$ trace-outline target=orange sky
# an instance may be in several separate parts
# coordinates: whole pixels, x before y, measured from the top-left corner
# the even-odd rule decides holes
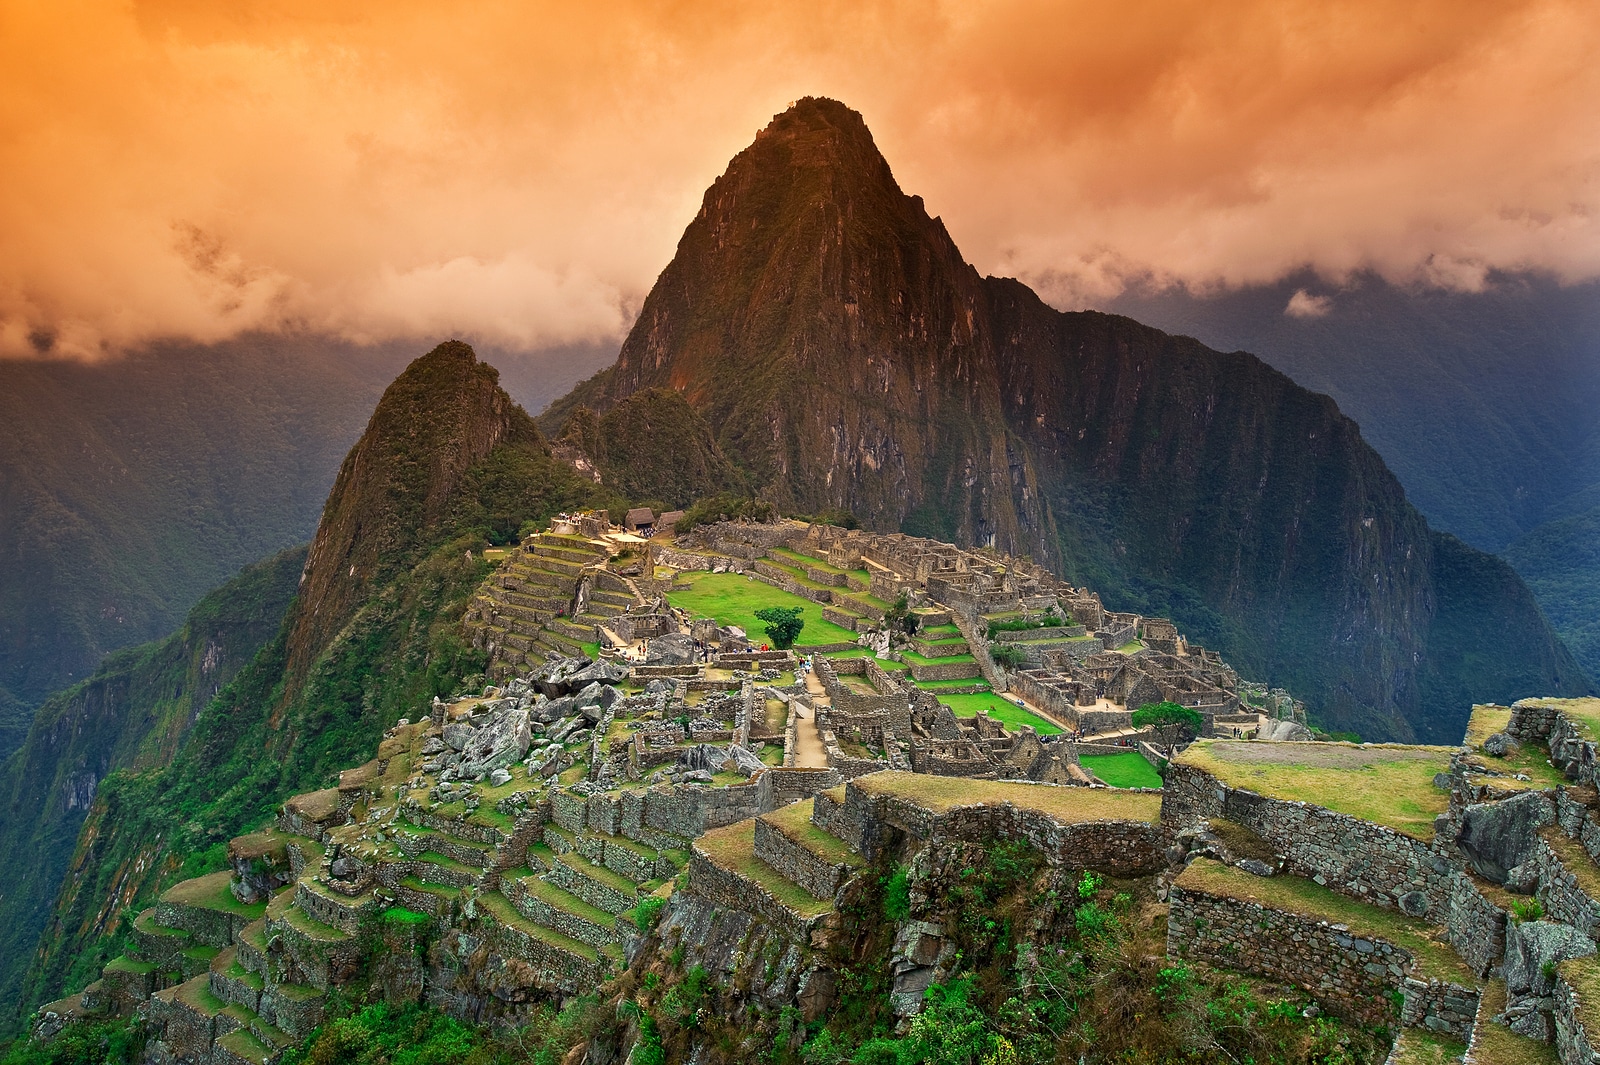
[[[1204,287],[1270,280],[1309,264],[1330,278],[1368,267],[1400,280],[1473,288],[1489,269],[1542,269],[1572,280],[1600,275],[1600,8],[1593,0],[1247,0],[947,3],[439,3],[414,0],[162,0],[152,3],[0,0],[0,354],[95,355],[166,334],[216,340],[248,329],[307,328],[359,339],[460,335],[518,349],[619,338],[711,181],[772,115],[803,94],[834,95],[862,112],[906,190],[921,193],[981,271],[1021,276],[1062,307],[1103,299],[1133,276]]]

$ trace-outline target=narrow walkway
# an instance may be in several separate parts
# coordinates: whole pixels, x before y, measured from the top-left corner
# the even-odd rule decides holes
[[[791,704],[797,717],[796,746],[794,768],[826,768],[828,764],[825,749],[820,739],[813,712],[807,711],[798,701]],[[829,701],[817,675],[813,672],[806,675],[806,688],[813,701],[828,705]]]

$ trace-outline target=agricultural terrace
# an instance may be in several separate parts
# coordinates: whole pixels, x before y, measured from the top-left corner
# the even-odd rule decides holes
[[[677,575],[674,587],[667,597],[672,606],[689,611],[693,616],[713,618],[721,627],[736,626],[745,630],[752,640],[762,642],[766,624],[755,617],[756,611],[774,607],[801,608],[804,626],[796,643],[797,648],[854,642],[858,634],[823,619],[820,605],[753,578],[733,573],[718,574],[701,571],[685,571]]]
[[[1434,775],[1447,772],[1454,748],[1341,743],[1254,743],[1246,741],[1202,740],[1190,746],[1174,761],[1206,771],[1230,786],[1281,799],[1306,802],[1378,824],[1420,839],[1432,838],[1434,818],[1448,810],[1449,792],[1433,785]]]
[[[1600,698],[1547,698],[1527,701],[1533,705],[1550,707],[1560,711],[1582,731],[1590,741],[1600,738]]]
[[[1263,878],[1209,859],[1199,858],[1174,880],[1174,886],[1216,896],[1256,902],[1267,908],[1347,926],[1354,934],[1381,938],[1412,953],[1422,975],[1451,981],[1469,987],[1479,986],[1478,978],[1446,941],[1447,931],[1391,909],[1381,909],[1336,893],[1308,879],[1282,874]]]
[[[1160,795],[1118,793],[1102,789],[939,776],[896,771],[882,771],[857,778],[849,783],[871,795],[893,795],[939,814],[964,806],[1010,804],[1020,808],[1036,810],[1067,824],[1103,820],[1140,821],[1156,825],[1160,816]]]
[[[1161,788],[1164,782],[1153,766],[1137,750],[1123,753],[1104,755],[1080,755],[1080,762],[1083,767],[1110,786],[1124,788]]]
[[[962,694],[947,694],[936,689],[931,689],[943,705],[948,705],[958,718],[973,718],[981,711],[1013,730],[1023,725],[1031,726],[1041,735],[1061,734],[1064,730],[1051,722],[1013,703],[1003,696],[992,693]]]

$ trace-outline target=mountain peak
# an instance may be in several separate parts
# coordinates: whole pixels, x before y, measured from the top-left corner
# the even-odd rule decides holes
[[[467,471],[503,442],[541,440],[528,415],[499,387],[497,369],[479,360],[470,345],[451,339],[413,361],[385,390],[364,432],[340,469],[310,550],[289,639],[291,693],[315,657],[372,589],[414,561],[412,554],[428,540],[429,531],[446,519],[451,500]]]

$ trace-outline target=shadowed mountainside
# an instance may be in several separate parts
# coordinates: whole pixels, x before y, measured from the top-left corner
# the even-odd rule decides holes
[[[303,548],[282,553],[249,568],[200,600],[179,630],[163,640],[113,653],[88,679],[48,699],[36,715],[25,742],[0,768],[0,849],[28,860],[6,863],[0,879],[0,1002],[15,1002],[26,966],[50,914],[50,905],[72,860],[78,834],[101,783],[112,771],[156,768],[169,762],[199,713],[277,633],[298,581],[305,555]],[[103,907],[115,914],[123,901],[120,896]],[[137,884],[137,876],[119,878]]]

